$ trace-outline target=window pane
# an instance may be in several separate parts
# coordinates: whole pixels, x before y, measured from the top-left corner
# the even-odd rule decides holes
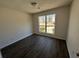
[[[45,16],[39,16],[39,32],[45,32]]]
[[[56,14],[51,14],[53,15],[47,15],[47,33],[54,34],[55,32],[55,18]]]

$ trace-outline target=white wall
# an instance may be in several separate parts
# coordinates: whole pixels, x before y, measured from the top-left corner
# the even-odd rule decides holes
[[[56,13],[56,30],[55,35],[47,35],[50,36],[62,39],[66,39],[67,31],[69,18],[70,8],[69,4],[68,6],[58,7],[60,8],[52,9],[47,11],[34,14],[33,15],[33,20],[34,24],[33,29],[34,27],[33,32],[39,34],[40,34],[39,31],[38,18],[39,15],[43,15],[48,14]],[[45,33],[44,35],[46,35]]]
[[[32,19],[30,14],[21,12],[19,11],[14,10],[6,8],[4,8],[0,7],[0,49],[10,44],[15,42],[28,36],[32,34],[32,26],[31,19]]]
[[[67,45],[70,56],[71,57],[77,57],[76,54],[78,51],[79,53],[79,0],[74,0],[72,4],[71,12],[70,16],[69,29],[68,34]]]

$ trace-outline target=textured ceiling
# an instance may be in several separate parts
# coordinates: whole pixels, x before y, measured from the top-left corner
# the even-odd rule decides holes
[[[10,8],[18,10],[25,12],[31,13],[35,13],[39,12],[53,8],[59,7],[65,5],[69,4],[72,0],[0,0],[0,6],[3,7]],[[30,5],[30,3],[33,1],[37,1],[35,2],[39,3],[40,9],[35,8]]]

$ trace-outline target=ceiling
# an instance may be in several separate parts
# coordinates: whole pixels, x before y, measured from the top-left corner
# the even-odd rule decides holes
[[[59,7],[65,5],[70,4],[72,0],[4,0],[0,0],[0,6],[8,8],[16,9],[17,10],[30,13],[35,13],[39,12],[53,8]],[[40,8],[41,9],[35,8],[30,4],[32,1],[33,1],[34,1],[38,3]]]

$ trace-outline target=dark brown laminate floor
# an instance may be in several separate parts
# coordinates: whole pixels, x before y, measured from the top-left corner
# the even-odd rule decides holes
[[[67,49],[66,44],[64,40],[55,39],[43,36],[37,35],[34,34],[34,35],[28,37],[15,43],[10,45],[6,47],[1,50],[2,52],[3,57],[12,58],[68,58],[69,57]]]

